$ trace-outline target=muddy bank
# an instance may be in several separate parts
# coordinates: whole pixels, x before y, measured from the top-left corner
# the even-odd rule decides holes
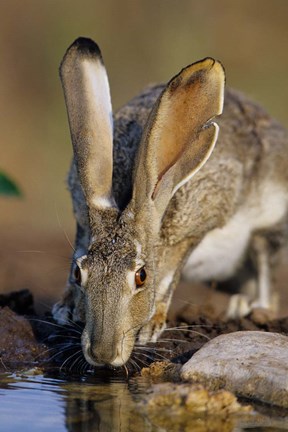
[[[270,319],[270,314],[263,310],[255,310],[247,317],[235,320],[227,320],[221,315],[217,315],[212,307],[204,308],[186,307],[177,315],[175,320],[168,323],[166,329],[155,344],[150,344],[151,348],[155,348],[155,355],[157,360],[165,359],[174,362],[183,364],[190,359],[193,354],[209,341],[218,336],[238,331],[253,331],[276,332],[284,335],[288,335],[288,318],[274,319]],[[161,352],[161,348],[166,350]]]
[[[19,315],[18,315],[6,306],[0,309],[0,371],[14,371],[35,366],[46,361],[45,352],[47,348],[36,340],[32,327],[27,319]]]
[[[0,297],[0,371],[19,371],[39,367],[47,371],[55,368],[70,375],[92,374],[108,378],[117,374],[129,378],[134,377],[146,380],[147,397],[143,399],[142,404],[151,418],[157,417],[164,406],[167,412],[172,409],[178,413],[176,417],[181,419],[184,412],[191,410],[197,415],[197,410],[204,408],[204,414],[210,416],[214,408],[219,413],[226,414],[243,414],[242,407],[237,405],[234,395],[241,396],[252,402],[259,401],[286,410],[288,405],[288,390],[282,384],[287,378],[287,364],[285,353],[288,342],[288,318],[284,318],[271,320],[266,311],[256,310],[246,318],[228,321],[214,312],[212,308],[184,308],[173,321],[168,322],[167,328],[157,342],[148,344],[143,351],[136,350],[127,366],[116,369],[95,369],[85,361],[81,351],[81,340],[82,326],[78,323],[68,326],[61,326],[54,322],[51,315],[39,316],[35,315],[32,297],[29,292],[24,291]],[[273,358],[274,342],[277,349],[281,349],[280,364],[276,364]],[[244,351],[249,343],[242,343],[237,335],[239,331],[250,342],[251,353]],[[252,344],[253,334],[257,340],[264,340],[264,350],[260,343]],[[218,348],[218,337],[224,339],[224,348]],[[200,404],[198,408],[192,404],[198,398]],[[237,353],[242,351],[244,356],[242,360]],[[267,367],[267,361],[272,363],[272,368]],[[202,380],[193,379],[200,374]],[[164,383],[164,387],[157,387],[158,383]],[[254,344],[258,351],[254,354]],[[282,380],[280,371],[284,371]],[[240,374],[237,380],[238,368]],[[270,380],[271,373],[274,380]],[[168,397],[171,392],[173,398]],[[273,391],[267,390],[270,386]],[[247,379],[243,380],[244,374]]]
[[[33,307],[33,299],[30,293],[27,290],[0,296],[0,369],[8,368],[12,370],[36,364],[48,364],[50,359],[54,364],[62,364],[67,360],[65,367],[72,369],[77,367],[77,361],[72,368],[69,358],[79,347],[81,333],[82,329],[80,324],[65,327],[57,325],[49,314],[42,316],[36,316]],[[139,367],[135,368],[132,364],[128,365],[130,374],[155,361],[169,360],[174,363],[183,364],[208,341],[220,335],[237,331],[254,330],[278,333],[288,335],[288,317],[279,319],[271,320],[265,311],[256,310],[246,318],[226,321],[223,317],[217,315],[212,308],[192,308],[186,307],[177,315],[175,320],[168,323],[167,328],[156,343],[147,344],[149,349],[142,357],[138,352],[134,359]]]

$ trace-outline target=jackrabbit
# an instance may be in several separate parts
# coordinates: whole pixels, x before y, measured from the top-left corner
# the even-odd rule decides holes
[[[167,84],[149,87],[112,116],[108,81],[100,50],[91,39],[79,38],[67,50],[60,68],[74,152],[68,183],[72,196],[77,225],[76,245],[68,286],[62,301],[54,306],[53,313],[56,320],[63,323],[71,319],[85,323],[81,341],[86,361],[94,365],[122,366],[129,358],[136,340],[143,344],[157,338],[165,326],[166,315],[173,291],[182,273],[192,280],[225,280],[238,273],[244,261],[248,259],[253,263],[258,287],[256,298],[246,301],[240,296],[232,305],[231,314],[244,314],[254,305],[270,308],[269,275],[271,250],[279,248],[287,227],[288,175],[288,140],[285,130],[258,106],[236,91],[226,89],[224,112],[219,120],[220,132],[217,146],[218,125],[212,120],[223,111],[225,74],[222,65],[210,57],[186,67]]]

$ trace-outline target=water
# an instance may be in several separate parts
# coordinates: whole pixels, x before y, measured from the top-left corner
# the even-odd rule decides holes
[[[46,374],[32,375],[28,372],[20,374],[0,374],[0,430],[7,432],[36,432],[92,431],[132,431],[135,423],[135,414],[131,415],[136,408],[129,389],[129,385],[124,378],[114,378],[104,379],[92,376],[80,377],[50,376]],[[143,421],[142,417],[136,421]]]
[[[41,373],[36,370],[20,373],[5,373],[0,375],[0,431],[11,432],[44,432],[48,431],[59,432],[99,432],[139,432],[144,431],[155,432],[176,431],[219,432],[248,430],[252,431],[273,431],[288,430],[288,424],[281,418],[259,420],[257,416],[253,415],[245,419],[231,420],[227,419],[219,421],[209,418],[183,419],[179,422],[167,414],[167,419],[161,415],[159,423],[145,414],[143,410],[138,407],[137,400],[144,394],[146,385],[137,379],[128,381],[123,377],[111,377],[87,375],[81,376],[66,375],[53,372]]]
[[[1,423],[3,428],[6,432],[27,431],[66,431],[65,420],[65,391],[61,386],[64,381],[46,378],[42,376],[32,377],[28,377],[16,375],[7,375],[1,377],[1,385],[0,396],[1,404],[0,409]]]

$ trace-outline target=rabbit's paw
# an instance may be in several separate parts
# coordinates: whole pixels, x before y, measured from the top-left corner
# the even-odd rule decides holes
[[[236,294],[231,297],[228,308],[226,313],[226,317],[229,319],[236,319],[241,318],[247,315],[251,312],[251,304],[250,304],[248,296],[247,296],[243,294]]]
[[[150,342],[156,342],[159,337],[164,330],[166,326],[167,304],[163,303],[158,303],[155,314],[152,317],[148,324],[147,324],[141,329],[139,333],[138,340],[141,345]]]
[[[238,294],[232,296],[230,300],[228,308],[225,316],[229,319],[238,319],[246,316],[252,312],[257,311],[255,310],[260,310],[267,315],[267,320],[275,318],[276,313],[279,309],[278,304],[278,297],[275,293],[270,302],[264,301],[260,298],[258,298],[253,301],[249,300],[249,296],[242,294]]]
[[[251,305],[251,308],[254,314],[255,310],[260,310],[263,315],[264,313],[267,318],[266,321],[273,319],[275,319],[279,310],[279,298],[278,293],[273,293],[270,298],[268,301],[268,299],[264,299],[258,298],[253,301]]]
[[[271,309],[271,304],[269,302],[265,301],[264,301],[260,298],[256,298],[251,304],[251,309]]]
[[[72,310],[71,312],[71,307],[65,303],[64,304],[61,300],[53,306],[52,311],[52,315],[55,321],[59,324],[68,324],[71,320]]]
[[[54,305],[52,309],[52,315],[55,321],[59,324],[69,324],[71,321],[74,308],[73,294],[71,290],[68,289],[61,300]]]

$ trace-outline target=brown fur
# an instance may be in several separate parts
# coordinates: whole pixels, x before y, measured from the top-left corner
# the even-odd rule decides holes
[[[280,186],[288,193],[288,141],[286,131],[261,108],[238,92],[226,89],[224,112],[217,122],[221,128],[218,141],[208,161],[202,166],[212,149],[215,132],[210,119],[220,113],[221,86],[224,80],[221,65],[209,58],[185,69],[165,86],[161,85],[149,87],[117,112],[114,117],[113,171],[111,208],[94,208],[89,200],[92,189],[88,179],[82,180],[86,167],[78,162],[78,154],[87,150],[85,158],[98,158],[97,164],[104,163],[100,153],[101,146],[90,154],[88,149],[77,147],[68,180],[77,222],[77,233],[74,258],[67,290],[63,301],[54,307],[54,316],[60,321],[65,321],[67,314],[86,323],[82,339],[84,354],[90,363],[119,365],[127,362],[137,337],[141,343],[157,338],[163,327],[172,294],[188,256],[203,240],[207,234],[227,225],[240,209],[248,207],[251,200],[261,194],[264,180]],[[137,268],[139,260],[145,264],[147,279],[143,287],[132,289],[127,280]],[[284,217],[273,226],[261,226],[261,237],[267,239],[268,248],[274,234],[284,233],[286,229],[286,212]],[[73,273],[76,259],[87,254],[80,266],[88,275],[88,283],[81,289],[75,285]],[[172,192],[188,173],[194,173],[193,177],[179,188],[172,197]],[[160,292],[161,285],[169,273],[171,278],[167,287]],[[241,264],[250,254],[249,245],[241,257]],[[258,253],[251,240],[251,251]],[[260,234],[258,228],[250,237]],[[101,141],[101,130],[97,139]]]

